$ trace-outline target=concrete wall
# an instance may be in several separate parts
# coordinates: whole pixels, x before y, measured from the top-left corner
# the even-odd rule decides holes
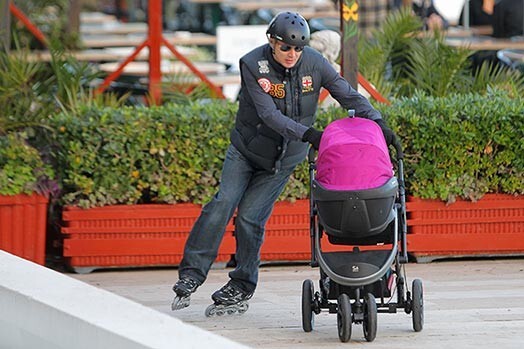
[[[150,348],[194,348],[233,349],[246,347],[227,339],[208,332],[104,290],[99,289],[69,277],[7,253],[0,250],[0,348],[18,349],[23,348],[55,349],[60,348],[90,349],[103,348],[119,349]]]

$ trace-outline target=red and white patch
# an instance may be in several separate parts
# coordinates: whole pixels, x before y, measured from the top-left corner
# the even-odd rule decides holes
[[[302,92],[304,93],[311,92],[314,90],[313,85],[313,80],[311,76],[305,76],[303,77],[302,78]]]
[[[271,83],[269,79],[265,78],[261,78],[257,80],[259,81],[258,82],[261,87],[264,91],[264,92],[268,93],[271,89]]]

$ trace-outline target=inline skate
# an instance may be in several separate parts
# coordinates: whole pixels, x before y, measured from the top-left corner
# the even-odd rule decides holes
[[[179,310],[188,307],[190,304],[190,295],[201,285],[197,281],[189,277],[183,277],[174,284],[173,290],[176,294],[171,306],[172,310]]]
[[[227,284],[213,294],[212,297],[214,304],[208,306],[205,312],[206,317],[229,315],[236,314],[234,313],[243,314],[248,310],[249,306],[247,301],[253,296],[253,292],[247,292],[234,285],[230,281]]]

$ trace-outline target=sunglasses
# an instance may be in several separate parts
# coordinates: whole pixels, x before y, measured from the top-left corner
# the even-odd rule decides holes
[[[279,47],[280,51],[285,52],[287,52],[291,50],[292,49],[294,49],[295,52],[302,52],[304,48],[304,46],[296,46],[294,47],[289,45],[283,44],[284,45],[279,45]]]

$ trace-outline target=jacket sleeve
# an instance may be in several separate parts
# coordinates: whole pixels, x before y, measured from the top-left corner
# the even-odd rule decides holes
[[[336,99],[344,109],[354,109],[356,116],[367,118],[372,120],[381,119],[381,114],[375,109],[373,107],[366,98],[357,91],[325,60],[324,64],[322,64],[322,86],[328,90],[332,97]]]
[[[248,68],[247,65],[241,62],[240,71],[241,73],[242,87],[250,96],[259,117],[266,125],[287,139],[295,141],[301,141],[304,133],[308,128],[304,125],[295,121],[283,114],[276,106],[271,96],[264,91],[257,81],[254,75]]]

